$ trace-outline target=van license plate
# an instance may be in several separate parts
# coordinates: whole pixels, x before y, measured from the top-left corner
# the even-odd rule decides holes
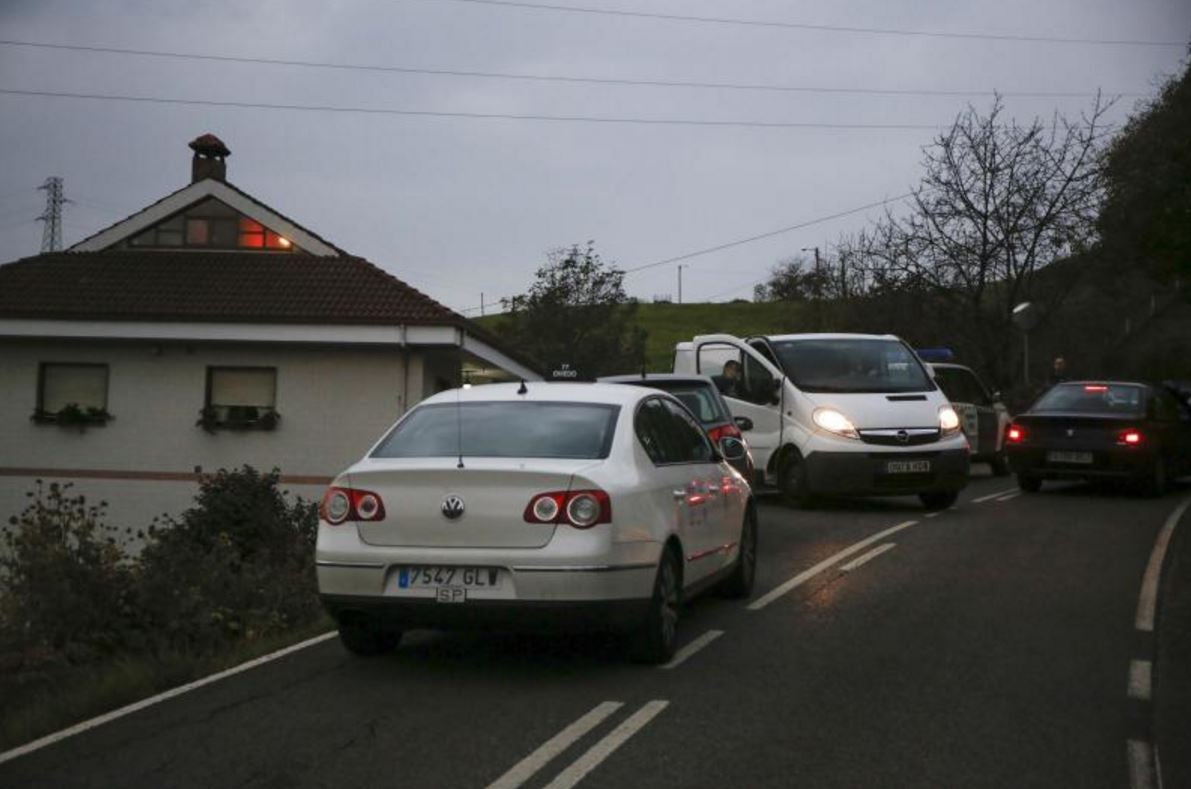
[[[466,589],[458,587],[438,587],[436,590],[436,601],[439,603],[461,603],[465,602],[467,593]]]
[[[1065,451],[1049,451],[1046,456],[1047,462],[1054,463],[1079,464],[1093,464],[1093,453],[1089,452]]]
[[[907,473],[930,473],[930,460],[911,460],[909,461],[888,461],[886,465],[886,473],[892,474]]]

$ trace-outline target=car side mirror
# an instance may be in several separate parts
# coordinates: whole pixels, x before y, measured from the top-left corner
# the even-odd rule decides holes
[[[721,439],[719,443],[720,452],[723,458],[728,461],[734,461],[743,459],[747,453],[744,443],[738,438],[728,436]]]
[[[734,416],[734,422],[741,431],[748,431],[754,429],[754,423],[749,417],[745,416]]]

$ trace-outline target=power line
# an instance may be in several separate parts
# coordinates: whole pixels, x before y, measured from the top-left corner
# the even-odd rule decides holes
[[[441,0],[439,1],[531,10],[613,16],[667,21],[769,28],[778,28],[837,33],[915,37],[1059,44],[1143,46],[1158,47],[1185,47],[1185,42],[1146,40],[1078,38],[966,32],[949,32],[907,29],[828,25],[782,21],[685,15],[606,8],[571,6],[513,0]]]
[[[936,130],[942,128],[937,124],[790,122],[739,120],[719,120],[562,115],[520,114],[416,110],[323,105],[310,105],[190,99],[159,97],[0,88],[0,95],[78,99],[156,104],[313,112],[474,119],[641,125],[728,127],[791,129],[876,130],[894,131],[905,130]]]
[[[693,89],[709,89],[737,91],[825,94],[953,97],[990,96],[999,92],[993,90],[915,89],[781,85],[769,83],[741,83],[671,80],[657,80],[518,73],[311,61],[156,50],[137,49],[15,40],[0,40],[0,46],[6,46],[158,58],[347,71],[356,71],[454,77],[604,86]],[[1080,98],[1092,95],[1094,91],[1004,91],[1000,95],[1019,98]],[[1136,97],[1148,94],[1130,92],[1112,94],[1128,97]]]
[[[907,192],[902,194],[849,209],[758,234],[738,239],[634,267],[621,270],[626,276],[655,267],[673,263],[739,246],[848,216],[856,214],[910,197],[913,193]],[[479,310],[480,306],[472,306],[457,311],[464,314]]]

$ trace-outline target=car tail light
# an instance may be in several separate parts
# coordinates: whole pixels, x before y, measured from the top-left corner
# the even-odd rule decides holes
[[[567,524],[577,528],[586,529],[601,523],[610,523],[612,517],[610,497],[602,490],[557,491],[538,494],[531,499],[524,512],[524,521],[531,523]]]
[[[1006,442],[1014,444],[1020,444],[1026,439],[1026,432],[1024,428],[1018,425],[1010,425],[1006,431]]]
[[[1094,384],[1092,385],[1084,385],[1084,392],[1095,393],[1102,393],[1108,391],[1108,385],[1103,385]]]
[[[1129,429],[1121,432],[1118,436],[1118,444],[1129,446],[1135,446],[1140,445],[1143,441],[1143,434],[1139,431],[1135,429]]]
[[[738,426],[734,424],[725,424],[708,429],[707,433],[710,439],[718,445],[719,441],[723,438],[727,437],[742,438],[742,433]]]
[[[333,525],[338,525],[347,521],[379,521],[385,518],[384,504],[380,496],[374,492],[333,486],[326,491],[319,507],[320,518]]]

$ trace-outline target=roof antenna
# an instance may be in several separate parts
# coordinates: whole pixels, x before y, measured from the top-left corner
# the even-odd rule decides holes
[[[463,436],[462,425],[461,394],[462,388],[456,388],[456,410],[457,432],[457,442],[458,458],[457,469],[464,469],[463,452],[462,440]]]
[[[526,382],[523,378],[520,381],[520,385],[517,391],[517,395],[524,395],[528,393]]]

